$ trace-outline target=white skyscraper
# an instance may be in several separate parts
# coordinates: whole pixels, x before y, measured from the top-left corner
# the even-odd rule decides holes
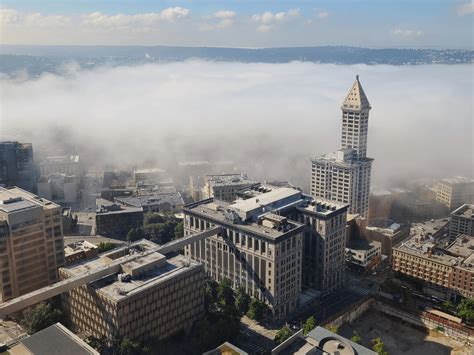
[[[312,159],[311,195],[315,197],[321,197],[350,205],[348,212],[352,214],[358,214],[367,218],[369,197],[371,167],[373,159],[366,157],[369,113],[371,107],[359,81],[360,77],[356,76],[356,80],[342,105],[342,128],[341,147],[338,151]]]

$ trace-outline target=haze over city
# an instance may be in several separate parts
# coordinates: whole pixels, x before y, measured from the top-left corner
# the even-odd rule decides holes
[[[472,353],[474,342],[474,95],[473,0],[351,0],[107,1],[3,0],[0,7],[0,355],[31,354],[41,355],[262,354],[456,355]]]

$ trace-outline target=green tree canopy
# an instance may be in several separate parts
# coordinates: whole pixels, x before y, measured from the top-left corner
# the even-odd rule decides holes
[[[474,324],[474,298],[471,298],[467,299],[463,299],[458,306],[458,310],[457,315],[461,318],[467,323],[470,324]]]
[[[255,298],[252,298],[250,305],[249,310],[247,314],[250,318],[255,320],[259,322],[261,322],[268,313],[270,311],[268,306],[263,302]]]
[[[275,336],[274,340],[277,344],[281,344],[282,343],[290,337],[293,333],[291,329],[289,327],[285,326],[279,330]]]
[[[248,312],[251,300],[250,296],[246,293],[244,288],[240,287],[237,292],[235,302],[236,307],[240,314],[241,315],[245,314]]]
[[[21,323],[23,327],[27,330],[28,334],[32,334],[37,332],[54,324],[61,321],[62,315],[61,310],[53,308],[52,304],[42,302],[32,308],[27,309],[23,313],[24,318]]]
[[[385,346],[383,342],[380,337],[379,337],[372,340],[373,345],[372,349],[379,355],[388,355],[387,351],[385,350]]]
[[[304,324],[303,329],[303,334],[306,335],[312,330],[315,328],[316,328],[316,321],[314,316],[310,316],[312,317],[308,318]]]
[[[362,344],[362,339],[358,333],[354,330],[352,335],[351,340],[352,341],[358,344]]]
[[[222,304],[227,305],[234,305],[235,303],[235,298],[233,290],[232,291],[230,280],[226,278],[225,278],[219,283],[218,287],[217,292],[219,300]]]

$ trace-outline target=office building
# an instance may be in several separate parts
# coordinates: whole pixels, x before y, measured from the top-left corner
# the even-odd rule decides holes
[[[121,205],[104,199],[99,198],[95,201],[97,206],[95,220],[96,218],[96,232],[98,235],[125,240],[129,231],[134,228],[141,227],[143,226],[144,214],[142,207],[130,207]]]
[[[474,236],[459,235],[456,239],[445,251],[448,254],[457,258],[456,264],[454,266],[452,276],[450,280],[450,288],[461,295],[467,298],[474,298]]]
[[[0,188],[0,272],[0,303],[56,282],[58,278],[57,268],[64,264],[64,250],[61,220],[61,207],[26,191],[18,188]]]
[[[204,315],[204,266],[178,254],[166,256],[157,251],[158,245],[146,240],[141,240],[128,246],[116,249],[81,263],[62,268],[59,270],[61,279],[67,279],[86,274],[90,271],[98,273],[103,269],[103,276],[87,284],[72,289],[62,295],[64,309],[69,322],[76,333],[83,332],[98,338],[105,337],[110,340],[118,338],[126,338],[137,341],[162,340],[183,331],[189,331],[195,321]]]
[[[381,242],[371,241],[371,242],[361,239],[359,240],[354,240],[345,248],[346,254],[346,260],[350,263],[359,267],[363,270],[370,270],[378,266],[382,259],[381,246]]]
[[[435,187],[436,193],[436,200],[442,203],[448,207],[450,211],[451,211],[466,203],[474,203],[474,180],[463,177],[457,177],[445,179],[437,183]]]
[[[267,303],[273,311],[276,318],[284,318],[298,307],[298,301],[301,290],[301,277],[303,225],[290,220],[279,213],[281,209],[301,202],[301,192],[293,189],[281,188],[261,195],[256,199],[239,200],[232,203],[210,199],[205,200],[185,206],[184,211],[185,217],[184,222],[185,236],[217,226],[223,228],[225,232],[191,244],[185,247],[185,255],[204,264],[207,275],[218,281],[228,278],[234,288],[243,287],[248,294]]]
[[[297,207],[295,212],[292,217],[304,225],[303,265],[302,276],[303,287],[315,289],[320,291],[324,295],[328,294],[345,285],[345,261],[346,229],[347,213],[348,205],[320,198],[306,199],[304,203]]]
[[[74,176],[79,181],[81,173],[79,159],[79,155],[74,155],[72,156],[54,156],[48,157],[40,163],[40,171],[42,176],[48,176],[51,174],[62,174],[70,176]]]
[[[0,143],[0,186],[7,187],[16,186],[28,191],[32,191],[35,188],[36,174],[34,167],[32,143],[25,143],[4,141]]]
[[[357,76],[356,80],[342,105],[342,128],[341,147],[338,151],[312,159],[311,196],[333,200],[340,203],[349,204],[348,214],[358,214],[363,217],[367,217],[368,213],[371,168],[373,159],[366,157],[367,145],[369,112],[371,107]]]
[[[474,236],[474,205],[468,205],[466,204],[461,206],[455,210],[451,214],[451,220],[449,228],[449,233],[451,243],[461,234],[469,235],[470,236]]]
[[[202,190],[202,199],[212,198],[226,202],[231,202],[236,199],[239,191],[254,185],[258,184],[258,182],[251,180],[244,174],[222,174],[218,175],[206,175],[203,189]]]

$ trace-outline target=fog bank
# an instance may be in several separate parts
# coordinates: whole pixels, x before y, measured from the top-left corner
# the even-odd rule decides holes
[[[472,65],[372,66],[363,65],[345,66],[295,62],[284,64],[232,63],[198,61],[83,70],[71,65],[65,68],[62,76],[49,74],[30,80],[1,80],[1,138],[33,142],[35,151],[46,154],[79,153],[94,165],[111,167],[147,165],[168,166],[176,161],[195,160],[231,160],[255,179],[287,179],[305,188],[309,185],[310,157],[338,149],[340,142],[341,116],[340,106],[358,73],[372,107],[369,122],[368,155],[374,158],[373,177],[375,184],[388,185],[403,180],[430,176],[473,175],[473,103]]]

